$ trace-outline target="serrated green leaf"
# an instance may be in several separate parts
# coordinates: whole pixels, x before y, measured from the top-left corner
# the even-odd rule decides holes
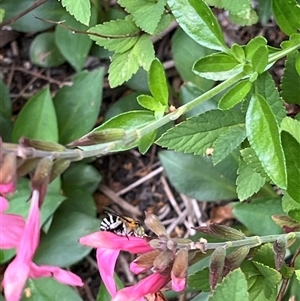
[[[252,86],[251,82],[247,80],[242,80],[228,90],[224,96],[221,99],[218,106],[221,110],[226,110],[231,108],[243,100],[250,91]]]
[[[251,60],[252,66],[253,66],[255,71],[259,74],[263,73],[268,63],[268,51],[267,46],[263,45],[265,46],[259,46],[253,54]]]
[[[264,185],[265,181],[265,179],[259,174],[253,170],[250,166],[246,164],[244,160],[240,159],[240,164],[238,169],[237,186],[237,191],[238,197],[241,201],[245,200],[250,197],[255,193]]]
[[[168,4],[171,8],[172,12],[180,26],[191,38],[201,45],[208,48],[216,50],[225,51],[225,53],[228,49],[224,40],[220,26],[216,19],[214,15],[206,3],[202,0],[167,0]]]
[[[180,28],[178,28],[172,38],[172,52],[175,66],[183,81],[190,82],[194,83],[200,91],[206,91],[213,86],[214,82],[200,77],[193,72],[192,73],[192,68],[196,60],[207,55],[212,53],[212,50],[209,49],[202,46],[197,43],[191,38]]]
[[[208,292],[210,291],[209,276],[209,269],[207,268],[204,269],[196,272],[197,273],[191,274],[188,278],[188,286],[194,289],[194,290]]]
[[[300,146],[298,142],[293,138],[293,136],[288,133],[283,131],[281,134],[282,136],[282,143],[285,156],[286,160],[287,174],[287,188],[286,190],[291,197],[297,202],[300,203],[300,180],[299,182],[300,176],[300,158],[299,154]]]
[[[41,277],[43,278],[28,279],[26,286],[26,290],[30,292],[30,294],[25,294],[21,300],[22,301],[59,301],[66,300],[79,301],[83,301],[76,291],[70,287],[66,285],[62,284],[58,282],[54,279],[50,277]]]
[[[150,1],[144,0],[140,0],[137,6],[136,0],[119,0],[118,3],[125,8],[126,11],[132,15],[135,22],[142,30],[150,34],[153,34],[159,23],[161,19],[164,12],[164,8],[166,4],[167,0]]]
[[[259,75],[255,83],[257,89],[257,93],[261,95],[266,99],[269,104],[278,123],[280,124],[283,119],[286,115],[286,110],[284,106],[284,103],[280,96],[275,83],[272,77],[269,72],[263,72],[265,73]]]
[[[158,59],[154,59],[151,64],[148,77],[149,85],[150,90],[154,98],[160,102],[165,107],[168,103],[168,90],[166,78],[164,69],[162,65]]]
[[[225,80],[240,72],[242,70],[242,66],[239,63],[233,56],[222,53],[214,53],[201,58],[196,61],[193,67],[193,71],[200,76],[205,77],[203,78],[210,79],[216,81],[220,81]]]
[[[116,53],[113,55],[111,63],[109,67],[109,75],[108,80],[109,78],[110,87],[113,88],[118,86],[129,80],[132,76],[134,74],[138,71],[139,67],[138,61],[137,60],[135,56],[133,55],[131,50],[128,50],[128,51],[120,54]],[[120,66],[122,66],[121,73],[120,70]]]
[[[296,0],[273,0],[272,3],[272,9],[276,22],[280,28],[285,34],[290,35],[297,32],[300,28],[300,17],[299,19],[300,11],[300,7]]]
[[[25,136],[29,138],[46,141],[58,142],[58,131],[57,118],[52,100],[50,93],[49,88],[45,88],[47,89],[42,90],[30,99],[22,109],[16,121],[13,129],[12,138],[14,142],[17,142],[21,136]]]
[[[74,68],[77,72],[81,71],[83,67],[90,49],[92,45],[92,41],[87,35],[83,34],[74,34],[72,31],[61,26],[56,26],[55,33],[55,42],[60,52],[64,57]],[[68,27],[73,28],[77,30],[86,31],[88,27],[75,20],[70,14],[66,13],[62,18],[66,23]],[[76,49],[76,51],[70,51],[70,49]]]
[[[286,165],[280,138],[278,125],[275,119],[275,117],[270,106],[262,95],[255,95],[251,98],[246,116],[246,129],[249,142],[260,160],[265,170],[274,183],[283,189],[285,189],[287,185]]]
[[[200,201],[215,201],[236,198],[235,185],[237,165],[236,157],[235,153],[230,155],[216,166],[213,165],[211,158],[190,155],[168,151],[161,151],[159,155],[160,160],[166,172],[171,183],[178,191],[187,195]]]
[[[111,21],[96,25],[96,26],[89,29],[88,32],[98,34],[98,36],[90,34],[90,38],[95,41],[97,45],[103,46],[106,50],[114,51],[117,53],[124,53],[133,47],[138,40],[140,31],[138,27],[135,24],[130,16],[128,16],[124,19],[115,20],[111,20]]]
[[[216,140],[213,144],[213,150],[214,148],[212,159],[215,165],[221,161],[234,150],[244,141],[246,137],[246,133],[245,126],[240,124],[226,128],[223,132],[222,131]]]
[[[231,300],[233,301],[248,300],[247,286],[247,282],[245,276],[241,270],[239,269],[235,269],[235,270],[231,272],[223,279],[221,283],[217,285],[211,296],[207,299],[210,301],[218,301]]]
[[[277,214],[280,215],[284,214],[283,209],[282,211],[281,203],[279,198],[266,198],[268,199],[255,200],[248,204],[240,203],[233,203],[233,213],[236,218],[250,230],[253,234],[260,235],[266,235],[277,234],[282,233],[282,229],[278,226],[275,223],[271,218],[271,215]]]
[[[246,45],[245,50],[246,57],[250,62],[252,58],[257,49],[261,46],[263,46],[267,45],[267,41],[264,37],[260,36],[258,36],[250,40],[248,44]]]
[[[293,136],[293,138],[295,138],[300,145],[300,122],[297,120],[290,117],[286,117],[282,120],[281,124],[281,128],[282,130],[287,132]]]
[[[88,26],[89,24],[91,13],[91,8],[90,1],[88,0],[78,0],[74,6],[74,1],[70,0],[60,0],[62,4],[71,15],[73,15],[76,20]]]
[[[252,259],[252,260],[263,264],[271,268],[275,269],[275,253],[274,255],[273,247],[271,243],[267,243],[259,247],[259,249],[257,250],[256,251]]]
[[[142,34],[144,35],[141,35],[136,43],[133,47],[131,51],[132,51],[132,56],[134,56],[138,62],[139,66],[143,67],[144,70],[148,71],[150,67],[151,63],[155,57],[154,48],[150,36],[146,34]]]
[[[145,154],[152,145],[154,142],[156,137],[157,131],[153,131],[145,135],[140,139],[138,144],[138,148],[140,152],[140,153]]]
[[[298,51],[294,51],[296,52],[289,53],[287,56],[285,63],[285,67],[283,76],[281,80],[281,95],[286,103],[294,103],[300,105],[300,87],[299,83],[300,77],[296,69],[296,62],[298,57]]]
[[[201,154],[205,154],[208,148],[212,148],[214,143],[222,132],[226,131],[228,127],[244,124],[244,117],[243,115],[233,111],[226,111],[212,110],[204,113],[204,114],[191,118],[186,121],[182,122],[177,126],[169,130],[157,140],[157,144],[170,149],[187,153]]]
[[[59,129],[59,139],[60,143],[65,144],[70,142],[78,138],[88,132],[94,125],[97,119],[102,99],[102,89],[104,70],[101,68],[90,72],[84,71],[76,75],[73,79],[73,85],[70,87],[65,86],[58,91],[54,98],[54,103],[58,121]]]

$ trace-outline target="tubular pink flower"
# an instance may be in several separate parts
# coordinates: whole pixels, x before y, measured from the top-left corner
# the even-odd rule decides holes
[[[112,300],[113,301],[140,301],[144,300],[145,295],[157,292],[163,287],[170,281],[170,276],[164,276],[158,273],[155,273],[151,275],[140,281],[135,285],[121,289],[115,296]]]
[[[97,256],[97,262],[101,278],[105,285],[105,286],[112,297],[116,295],[117,291],[117,287],[113,277],[114,273],[115,266],[117,258],[119,255],[120,251],[111,249],[98,248],[96,256]]]
[[[39,242],[40,222],[40,214],[38,205],[39,201],[39,191],[34,190],[32,194],[31,204],[27,221],[21,240],[17,248],[17,255],[7,268],[4,274],[3,284],[6,301],[20,301],[24,285],[29,277],[35,278],[39,277],[52,276],[63,283],[74,285],[83,285],[81,279],[77,276],[70,272],[65,271],[55,266],[38,266],[32,262],[32,259]]]
[[[131,262],[130,265],[130,270],[135,274],[139,274],[148,270],[150,269],[148,267],[144,267],[140,265],[135,262]]]
[[[172,288],[175,292],[179,292],[184,290],[186,287],[186,278],[175,277],[173,273],[171,273],[172,284]]]
[[[127,251],[134,254],[139,254],[147,252],[153,250],[148,244],[147,240],[137,237],[130,236],[130,237],[116,235],[116,234],[106,231],[99,231],[92,233],[79,239],[80,244],[95,248],[101,248],[119,250]]]
[[[7,214],[3,213],[8,207],[9,206],[8,201],[4,198],[0,196],[0,249],[8,249],[17,247],[21,239],[25,226],[25,222],[23,218],[21,216],[13,214]]]
[[[7,194],[15,191],[15,183],[13,180],[12,182],[6,183],[1,183],[0,186],[0,194],[5,195]]]

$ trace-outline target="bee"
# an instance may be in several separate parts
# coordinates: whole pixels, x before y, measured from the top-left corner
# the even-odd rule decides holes
[[[106,207],[104,212],[108,215],[104,218],[103,219],[100,226],[100,230],[112,232],[118,235],[129,237],[127,236],[143,237],[145,236],[145,232],[143,227],[142,227],[140,222],[130,217],[120,215],[112,210]]]

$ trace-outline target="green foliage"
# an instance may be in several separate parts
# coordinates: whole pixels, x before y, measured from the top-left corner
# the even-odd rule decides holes
[[[0,80],[0,92],[1,90],[0,97],[0,136],[2,137],[3,141],[7,142],[11,140],[12,127],[13,125],[11,121],[12,110],[11,99],[10,101],[9,91],[8,87],[4,84],[2,80]]]
[[[86,25],[89,25],[89,23],[91,15],[91,5],[89,0],[78,0],[76,3],[76,5],[74,5],[74,2],[70,0],[60,0],[62,4],[62,6],[66,8],[66,9],[70,14],[74,16],[75,19],[82,23]]]

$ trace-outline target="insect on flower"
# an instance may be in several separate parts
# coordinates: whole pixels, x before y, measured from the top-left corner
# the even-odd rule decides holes
[[[104,212],[108,215],[104,218],[103,219],[100,226],[100,230],[112,232],[118,235],[127,237],[130,236],[143,237],[145,236],[145,232],[139,221],[132,218],[131,217],[123,216],[119,214],[108,208],[107,209],[106,207]]]

